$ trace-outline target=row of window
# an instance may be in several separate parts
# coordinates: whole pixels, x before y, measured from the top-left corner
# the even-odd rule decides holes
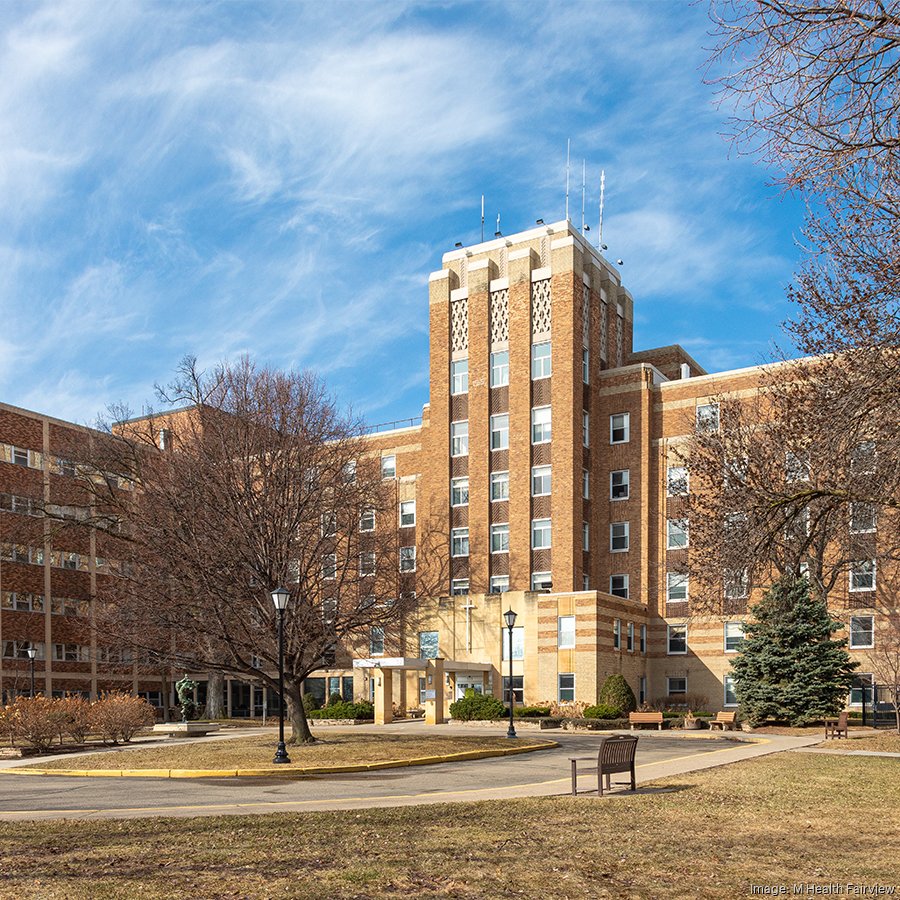
[[[52,660],[56,661],[77,662],[90,662],[90,646],[73,643],[55,643],[51,645]],[[45,643],[39,642],[19,641],[3,641],[3,659],[29,659],[28,649],[36,649],[35,658],[45,660]],[[127,662],[131,661],[131,651],[119,651],[115,648],[98,648],[98,662],[125,661],[123,654],[127,655]]]
[[[620,650],[624,649],[627,652],[634,652],[635,648],[635,623],[631,622],[626,622],[623,630],[623,622],[618,618],[613,619],[613,650]],[[647,625],[641,624],[639,631],[639,652],[645,655],[647,648]],[[624,637],[624,648],[623,645],[623,635]]]
[[[416,549],[414,545],[399,547],[399,570],[404,573],[416,572]],[[365,577],[374,576],[376,572],[376,555],[374,551],[363,551],[358,554],[358,574]],[[322,578],[326,580],[334,580],[337,576],[338,566],[337,553],[324,554],[322,562]]]
[[[0,462],[6,462],[26,468],[43,469],[44,455],[41,451],[32,450],[5,443],[0,443]],[[91,471],[78,466],[73,461],[60,457],[52,457],[49,464],[49,470],[52,474],[73,477],[80,472],[85,475]],[[130,490],[134,484],[128,479],[109,474],[96,473],[93,477],[111,481],[121,489]]]
[[[551,342],[533,343],[531,351],[531,379],[536,380],[551,377],[552,371]],[[490,357],[490,387],[502,387],[509,384],[509,350],[491,352]],[[451,395],[467,394],[469,378],[468,358],[451,361]]]
[[[415,527],[416,522],[416,500],[399,502],[398,518],[399,528]],[[376,525],[376,511],[372,508],[363,508],[359,516],[359,531],[364,533],[375,531]],[[321,532],[323,537],[333,536],[337,534],[337,517],[335,511],[321,514]]]
[[[552,495],[552,468],[549,464],[531,467],[531,496],[535,497]],[[610,476],[610,500],[625,500],[629,498],[630,484],[630,469],[611,471]],[[490,481],[490,502],[509,500],[509,471],[491,472]],[[450,491],[451,507],[467,506],[469,502],[469,476],[462,476],[451,480]],[[583,499],[590,499],[590,484],[588,471],[583,469]]]
[[[36,593],[1,591],[0,596],[0,609],[30,612],[43,612],[45,608],[45,596]],[[54,596],[50,602],[50,610],[52,614],[83,617],[88,617],[90,613],[90,601]]]
[[[42,549],[19,544],[0,543],[0,561],[4,561],[40,565],[48,561],[50,566],[65,569],[81,571],[88,571],[91,558],[87,555],[64,551],[51,551],[47,553]],[[121,572],[124,565],[117,561],[94,557],[95,570],[99,572]]]

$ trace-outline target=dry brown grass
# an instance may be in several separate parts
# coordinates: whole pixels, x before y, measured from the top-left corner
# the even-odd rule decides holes
[[[584,796],[344,812],[185,819],[18,823],[0,826],[0,896],[74,900],[116,898],[335,898],[539,898],[557,900],[609,897],[731,898],[749,896],[750,884],[851,883],[898,885],[896,861],[900,854],[900,806],[897,801],[897,760],[812,754],[781,754],[659,782],[644,793],[600,800]]]
[[[172,742],[163,745],[136,749],[115,749],[105,752],[44,762],[35,761],[34,767],[45,769],[208,769],[216,770],[266,768],[271,766],[277,739],[274,735],[266,735],[187,743]],[[440,755],[481,750],[508,749],[512,743],[505,737],[481,736],[434,736],[378,735],[343,733],[330,730],[317,733],[318,742],[311,745],[289,745],[288,750],[292,762],[279,767],[281,771],[305,767],[349,765]],[[526,743],[537,743],[541,741],[528,739]]]
[[[840,739],[834,740],[830,739],[816,746],[826,748],[832,750],[844,750],[848,751],[861,750],[900,753],[900,734],[893,732],[863,737],[852,738],[848,740]]]

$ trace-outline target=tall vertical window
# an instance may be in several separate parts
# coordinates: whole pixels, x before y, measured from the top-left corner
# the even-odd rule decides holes
[[[876,532],[876,509],[873,504],[864,502],[852,502],[850,505],[850,532],[855,534],[864,533]]]
[[[667,653],[670,655],[683,655],[687,653],[687,625],[669,625],[667,628]]]
[[[384,628],[380,626],[373,626],[370,630],[369,655],[376,656],[384,654]]]
[[[400,572],[414,572],[416,569],[416,546],[400,547]]]
[[[467,506],[469,502],[469,477],[451,478],[451,506],[456,507],[463,506]]]
[[[331,554],[323,555],[322,572],[323,579],[335,579],[337,569],[336,554]]]
[[[724,623],[724,652],[729,653],[738,652],[741,648],[742,643],[744,639],[744,626],[742,621],[730,621]]]
[[[552,433],[551,406],[537,407],[531,410],[532,429],[532,444],[538,444],[550,442]]]
[[[669,466],[667,469],[667,496],[679,496],[688,494],[688,473],[686,468],[682,466]]]
[[[456,395],[468,392],[468,358],[451,361],[451,394]]]
[[[858,443],[853,449],[851,455],[850,468],[852,473],[856,475],[865,474],[873,474],[876,469],[876,445],[874,441],[868,440]]]
[[[558,649],[571,649],[575,647],[576,639],[575,616],[558,616]]]
[[[852,648],[870,648],[874,647],[874,616],[850,616],[850,633],[849,646]]]
[[[360,514],[359,528],[360,532],[370,532],[375,530],[375,510],[372,508],[364,508]]]
[[[411,527],[416,525],[416,503],[414,499],[409,501],[401,501],[399,508],[399,521],[400,527]]]
[[[610,500],[624,500],[629,498],[630,486],[630,469],[618,470],[610,472]]]
[[[590,499],[590,477],[588,469],[583,469],[582,476],[582,491],[583,499],[587,500]]]
[[[376,558],[374,552],[368,551],[364,551],[359,554],[359,574],[362,576],[370,576],[375,574]]]
[[[534,519],[532,522],[532,549],[549,549],[551,546],[551,519]]]
[[[558,702],[574,702],[575,698],[575,673],[560,673],[558,676]]]
[[[634,648],[634,622],[627,622],[626,641],[626,648],[627,652],[633,652]]]
[[[468,455],[468,420],[462,420],[460,421],[451,422],[451,457],[464,456]]]
[[[531,366],[532,380],[538,380],[544,378],[550,377],[552,373],[551,356],[551,343],[548,341],[532,345]]]
[[[688,520],[684,519],[667,519],[667,550],[682,549],[688,547]]]
[[[734,677],[730,675],[725,675],[723,679],[724,701],[724,706],[729,707],[737,706],[738,702]]]
[[[512,660],[520,660],[524,659],[524,627],[514,627],[512,630]],[[502,658],[505,662],[510,660],[510,650],[509,629],[505,627],[501,627]]]
[[[508,449],[509,445],[509,418],[508,414],[504,413],[490,416],[490,450],[501,450]]]
[[[589,373],[590,369],[589,362],[589,351],[587,348],[583,348],[582,353],[582,377],[584,385],[589,383]]]
[[[590,530],[589,523],[583,521],[582,532],[582,548],[584,552],[588,552],[590,549]]]
[[[451,555],[454,557],[467,557],[469,554],[469,529],[466,527],[462,528],[455,528],[451,530]]]
[[[582,439],[584,447],[590,447],[590,419],[588,411],[583,411],[582,418]]]
[[[431,659],[436,658],[439,654],[439,633],[436,631],[427,631],[423,632],[419,632],[419,659]]]
[[[490,482],[490,496],[491,502],[507,501],[509,498],[509,471],[495,472],[491,473]]]
[[[613,649],[621,649],[621,620],[616,617],[613,621]]]
[[[393,455],[388,455],[381,458],[381,474],[383,479],[391,479],[396,477],[396,457]]]
[[[610,552],[624,552],[629,550],[630,544],[630,528],[628,522],[610,523]]]
[[[509,353],[507,349],[503,351],[498,351],[490,353],[490,387],[496,387],[505,386],[509,384]]]
[[[645,654],[647,649],[647,628],[646,624],[642,624],[640,628],[640,644],[639,648],[641,654]]]
[[[615,444],[626,443],[630,441],[630,413],[619,413],[610,416],[610,443]]]
[[[532,496],[542,496],[551,494],[551,466],[537,466],[532,468]]]

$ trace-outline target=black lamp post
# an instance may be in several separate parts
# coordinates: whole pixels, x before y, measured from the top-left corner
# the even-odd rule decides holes
[[[290,597],[289,592],[283,588],[277,588],[271,592],[271,597],[278,614],[278,643],[279,665],[279,694],[280,698],[279,721],[279,742],[273,763],[279,764],[291,762],[286,750],[284,738],[284,627],[283,622],[285,609]]]
[[[35,698],[35,661],[37,649],[33,646],[29,646],[26,650],[26,653],[30,661],[30,669],[31,685],[30,694],[31,698]]]
[[[513,628],[518,615],[511,608],[504,613],[504,618],[508,629],[509,649],[509,725],[507,733],[507,738],[516,738],[517,736],[514,726],[513,710],[514,706],[513,671]]]

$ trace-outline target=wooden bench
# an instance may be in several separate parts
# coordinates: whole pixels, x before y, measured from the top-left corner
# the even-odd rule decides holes
[[[629,715],[630,730],[634,730],[636,725],[657,725],[658,730],[663,730],[663,716],[662,712],[631,712]]]
[[[611,789],[610,774],[629,772],[631,790],[636,791],[635,768],[635,756],[638,737],[624,735],[616,735],[601,739],[597,757],[597,767],[582,768],[582,774],[597,773],[598,781],[597,794],[603,796],[605,778],[607,791]],[[572,796],[577,795],[578,762],[593,761],[593,757],[585,758],[570,758],[571,772]],[[627,782],[620,782],[616,784],[627,784]]]
[[[837,718],[825,718],[825,737],[826,741],[830,737],[833,739],[838,739],[842,737],[848,738],[848,719],[849,713],[846,711],[842,711]]]
[[[714,719],[710,720],[710,729],[713,730],[720,727],[723,731],[728,730],[733,730],[736,726],[736,712],[733,711],[729,712],[721,711],[716,714]]]

